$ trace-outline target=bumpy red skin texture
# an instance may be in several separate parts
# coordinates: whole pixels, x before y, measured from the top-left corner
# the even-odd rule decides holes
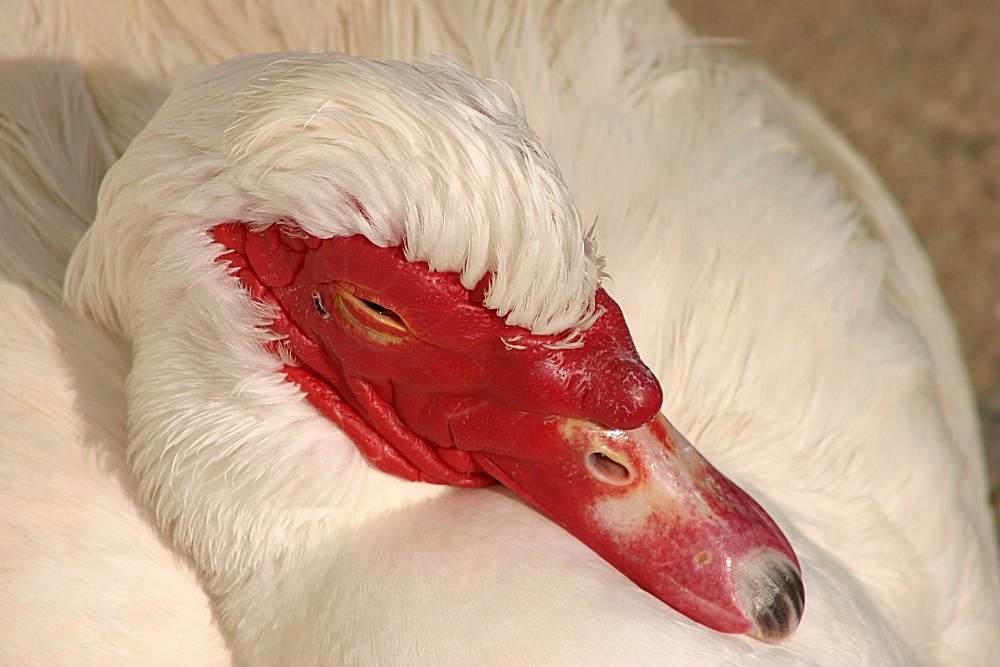
[[[580,336],[581,348],[552,348],[563,336],[541,336],[511,325],[482,305],[486,281],[470,291],[462,286],[456,274],[431,271],[425,263],[407,261],[400,247],[379,248],[361,236],[325,239],[297,236],[276,224],[257,232],[238,222],[216,226],[213,237],[229,250],[221,255],[254,298],[278,304],[280,317],[269,326],[284,337],[300,365],[284,368],[289,379],[298,384],[317,408],[344,429],[371,462],[384,471],[409,479],[471,487],[500,481],[583,541],[642,587],[691,618],[720,631],[742,633],[752,628],[736,597],[733,568],[741,558],[760,549],[773,549],[798,564],[790,545],[764,509],[709,464],[658,414],[663,395],[658,382],[639,358],[618,305],[601,289],[595,301],[604,314]],[[601,504],[638,492],[653,493],[655,509],[635,524],[616,529],[598,515]],[[595,445],[629,463],[634,477],[629,485],[613,486],[596,479],[584,463]],[[373,313],[364,300],[395,312],[405,325]]]
[[[251,234],[243,224],[217,226],[214,236],[233,251],[224,255],[255,298],[276,302],[284,316],[271,327],[288,337],[294,354],[312,374],[321,376],[351,408],[371,422],[397,432],[399,414],[409,431],[419,433],[425,443],[401,442],[395,448],[410,454],[410,447],[454,448],[447,421],[485,402],[518,413],[587,419],[612,428],[630,429],[648,422],[657,412],[663,397],[658,382],[636,353],[619,307],[600,289],[596,304],[607,311],[582,337],[583,347],[575,349],[550,349],[562,336],[537,336],[522,328],[508,326],[496,313],[482,307],[482,290],[465,290],[455,274],[430,271],[424,262],[407,262],[400,247],[380,248],[359,236],[320,240],[289,237],[276,226]],[[400,314],[409,330],[400,343],[372,343],[337,316],[337,296],[330,286],[339,282],[350,283],[359,298],[372,300]],[[401,476],[453,483],[463,483],[440,468]],[[398,332],[369,317],[364,323],[386,337],[400,337]],[[469,457],[457,457],[451,467],[475,472],[479,470]],[[314,304],[317,294],[329,316],[324,317]],[[388,440],[409,439],[410,435],[390,433]],[[303,379],[303,371],[292,371],[293,380]],[[354,313],[355,318],[366,318],[366,313]]]

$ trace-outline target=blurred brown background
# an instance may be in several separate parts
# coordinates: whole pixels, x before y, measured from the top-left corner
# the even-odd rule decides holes
[[[1000,510],[1000,21],[997,4],[991,1],[887,0],[875,2],[860,0],[781,0],[737,2],[694,0],[674,0],[673,5],[699,35],[739,39],[733,48],[745,58],[760,62],[813,102],[873,164],[900,203],[929,254],[954,317],[976,391],[985,434],[995,509]]]

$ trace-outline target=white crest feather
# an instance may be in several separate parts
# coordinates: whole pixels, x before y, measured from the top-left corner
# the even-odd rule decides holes
[[[265,225],[292,219],[306,232],[321,238],[361,234],[379,246],[403,245],[410,261],[426,261],[434,270],[458,272],[467,289],[492,274],[484,302],[511,323],[545,335],[585,328],[595,319],[594,298],[601,268],[559,170],[525,121],[515,94],[505,87],[507,103],[474,77],[443,60],[432,64],[383,63],[334,54],[243,57],[214,68],[174,94],[108,175],[91,235],[111,238],[130,255],[144,242],[143,226],[179,225],[195,232],[230,219]],[[101,290],[78,285],[91,270],[77,260],[70,272],[69,285],[98,313],[103,312]],[[131,175],[142,169],[154,175],[134,183]],[[121,269],[95,257],[112,274]],[[136,215],[146,216],[146,225],[136,225]],[[145,167],[155,159],[157,169]]]

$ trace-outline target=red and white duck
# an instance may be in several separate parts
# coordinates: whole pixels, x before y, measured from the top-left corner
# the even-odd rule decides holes
[[[0,629],[14,640],[0,650],[0,662],[54,664],[660,664],[989,664],[998,657],[998,569],[969,392],[947,318],[923,258],[891,203],[859,162],[819,120],[767,78],[698,48],[665,9],[644,5],[576,11],[496,4],[488,16],[429,2],[374,16],[332,5],[324,9],[350,22],[302,14],[241,32],[242,14],[211,44],[193,6],[133,7],[105,25],[148,45],[172,45],[127,70],[113,69],[115,40],[81,37],[56,46],[33,44],[47,17],[20,15],[6,22],[23,55],[72,55],[82,65],[36,58],[10,61],[0,77],[0,136],[3,140],[4,320],[10,335],[0,354],[12,376],[0,408],[12,434],[3,440]],[[332,53],[240,56],[186,80],[145,123],[174,76],[249,49],[349,49],[369,56],[417,59],[444,52],[484,76],[507,79],[525,98],[445,62],[406,64]],[[588,222],[592,219],[613,280],[605,281]],[[691,448],[681,431],[740,486],[731,482]],[[79,9],[82,35],[100,10]]]

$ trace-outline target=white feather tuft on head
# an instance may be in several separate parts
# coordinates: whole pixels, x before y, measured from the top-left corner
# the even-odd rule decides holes
[[[403,245],[409,261],[426,261],[433,270],[459,272],[463,284],[470,289],[488,274],[492,276],[484,303],[511,323],[541,334],[579,331],[595,320],[594,295],[600,280],[600,263],[557,167],[526,123],[515,94],[504,88],[505,102],[484,83],[450,63],[413,64],[371,61],[340,54],[284,54],[241,57],[212,69],[176,91],[108,175],[101,194],[97,222],[82,247],[69,272],[68,292],[110,321],[116,321],[130,298],[122,293],[114,305],[87,286],[86,274],[96,271],[110,281],[121,269],[114,257],[124,260],[151,239],[171,236],[163,224],[199,232],[223,221],[240,220],[263,225],[294,220],[303,232],[320,237],[362,234],[378,246]],[[98,253],[85,248],[96,244],[105,248]],[[108,243],[122,250],[108,253]]]

